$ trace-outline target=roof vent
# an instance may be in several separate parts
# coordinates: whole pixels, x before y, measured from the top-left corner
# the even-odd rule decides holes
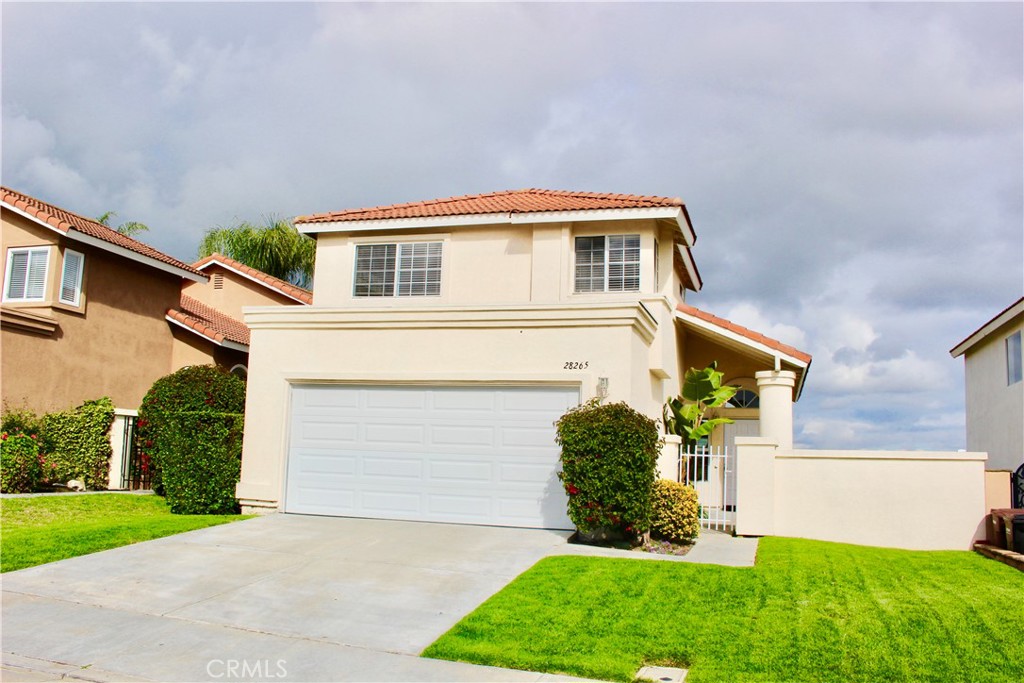
[[[224,277],[222,273],[217,273],[213,275],[213,286],[215,290],[219,290],[223,289]]]

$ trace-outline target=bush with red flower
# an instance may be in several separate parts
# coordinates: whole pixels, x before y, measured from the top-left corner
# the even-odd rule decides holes
[[[569,499],[568,506],[569,517],[581,533],[603,531],[623,536],[644,536],[649,532],[652,516],[652,495],[661,440],[656,422],[623,403],[602,405],[595,399],[566,413],[556,423],[557,433],[556,440],[562,448],[561,458],[562,470],[559,475]]]

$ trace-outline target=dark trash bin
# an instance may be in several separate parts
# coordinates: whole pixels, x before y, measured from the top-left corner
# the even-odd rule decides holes
[[[1013,517],[1012,522],[1012,549],[1014,552],[1024,554],[1024,514],[1018,514]]]

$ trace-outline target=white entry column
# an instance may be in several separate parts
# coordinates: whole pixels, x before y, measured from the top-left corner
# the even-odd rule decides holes
[[[793,450],[793,392],[796,376],[793,371],[776,371],[760,371],[755,374],[759,392],[760,420],[760,436],[771,439],[777,444],[779,449],[784,451]]]

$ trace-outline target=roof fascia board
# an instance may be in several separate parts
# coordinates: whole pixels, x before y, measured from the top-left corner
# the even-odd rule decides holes
[[[93,246],[124,257],[137,262],[142,263],[196,282],[205,282],[209,280],[205,276],[197,275],[105,241],[80,232],[70,227],[66,232],[6,202],[2,202],[4,207],[30,220],[36,224],[64,236],[69,239]]]
[[[699,328],[726,338],[763,353],[771,357],[780,359],[801,369],[806,369],[809,364],[791,355],[758,342],[712,323],[677,310],[674,314],[680,320]]]
[[[205,335],[193,328],[180,322],[169,315],[165,315],[165,319],[169,322],[197,336],[218,346],[230,349],[248,352],[249,346],[230,341],[226,339],[220,341],[212,337]]]
[[[65,231],[44,221],[33,215],[21,209],[6,202],[2,202],[3,207],[31,221],[36,224],[61,235],[66,235]]]
[[[684,223],[679,221],[683,216],[682,208],[673,206],[642,208],[514,213],[503,212],[496,213],[390,219],[297,223],[297,228],[301,233],[309,235],[331,232],[370,232],[401,229],[432,229],[465,226],[506,224],[558,223],[612,220],[645,219],[670,219],[675,221],[684,239],[691,246],[693,242],[692,228],[683,229]]]
[[[1014,317],[1024,314],[1024,298],[1016,302],[988,322],[951,350],[950,353],[952,357],[956,358],[960,356],[1001,327],[1012,321]]]
[[[73,229],[69,229],[65,236],[69,239],[101,249],[139,263],[150,266],[162,271],[167,272],[192,281],[202,283],[210,280],[207,276],[190,272],[143,255],[83,233]]]
[[[691,281],[694,286],[694,291],[700,291],[702,288],[702,279],[697,271],[690,250],[681,245],[676,245],[678,250]]]
[[[290,294],[244,272],[216,259],[214,259],[196,269],[201,271],[213,265],[217,265],[238,275],[275,292],[287,297],[299,303],[306,303],[298,298]]]

